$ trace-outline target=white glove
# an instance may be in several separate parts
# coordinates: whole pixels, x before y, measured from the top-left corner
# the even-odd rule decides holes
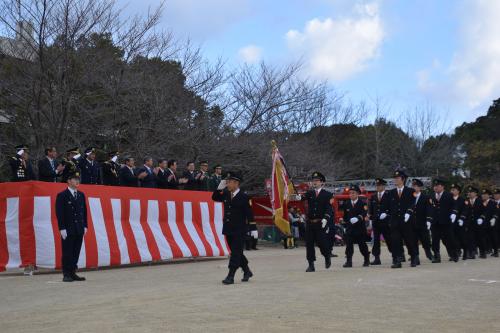
[[[482,225],[483,223],[483,219],[479,218],[478,220],[477,218],[477,223],[478,225]]]
[[[61,229],[63,230],[60,230],[61,236],[64,241],[67,237],[67,231],[65,229]]]
[[[253,230],[252,232],[251,230],[251,237],[255,239],[258,239],[258,232],[257,230]]]
[[[350,223],[354,224],[358,222],[358,218],[356,217],[354,217],[350,219]]]
[[[84,230],[84,236],[87,232],[87,229],[89,229],[85,227]]]
[[[321,221],[322,225],[322,229],[323,227],[324,229],[327,223],[327,220],[326,219],[322,219]]]
[[[428,222],[426,222],[427,226],[427,230],[430,230],[431,228],[431,222],[426,221]]]
[[[381,213],[379,219],[382,220],[384,220],[387,216],[387,214],[386,213],[382,213],[382,215]]]
[[[217,190],[224,190],[222,189],[226,188],[227,184],[226,186],[226,180],[221,180],[221,181],[218,186]]]
[[[494,227],[496,222],[496,219],[494,218],[493,217],[490,221],[491,226]]]
[[[462,219],[459,219],[458,222],[459,226],[463,226],[464,222]]]
[[[408,221],[410,218],[410,214],[406,213],[405,212],[404,218],[404,222],[408,222]]]
[[[451,214],[450,217],[451,222],[454,223],[456,219],[456,214]]]

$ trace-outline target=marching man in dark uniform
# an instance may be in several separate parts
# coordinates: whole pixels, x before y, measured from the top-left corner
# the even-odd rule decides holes
[[[73,174],[77,172],[80,173],[79,164],[79,163],[81,156],[78,147],[74,147],[66,151],[66,158],[63,159],[62,163],[65,167],[62,174],[61,179],[61,183],[66,183],[70,174]]]
[[[414,230],[411,219],[413,214],[413,210],[415,199],[413,195],[414,190],[406,186],[407,176],[403,170],[396,170],[394,174],[395,188],[389,191],[390,197],[390,206],[389,211],[391,232],[393,264],[390,268],[402,268],[401,263],[403,259],[403,240],[411,257],[411,267],[416,267],[418,262],[416,248],[416,243]]]
[[[352,258],[354,251],[354,244],[358,244],[359,249],[364,258],[363,267],[368,267],[370,263],[369,260],[370,253],[366,244],[367,238],[367,230],[365,222],[365,218],[367,214],[368,208],[365,202],[359,199],[360,189],[357,185],[349,187],[349,192],[350,200],[345,201],[342,207],[344,214],[343,220],[346,225],[346,231],[345,235],[346,247],[345,253],[346,255],[346,263],[342,266],[345,268],[352,267]]]
[[[446,248],[451,261],[458,261],[456,246],[452,227],[455,222],[457,217],[455,205],[455,201],[450,193],[444,190],[445,181],[438,179],[433,180],[434,189],[434,193],[431,197],[432,206],[432,224],[431,228],[432,238],[432,244],[434,255],[433,263],[441,263],[440,248],[440,242],[442,241]]]
[[[368,213],[369,218],[372,222],[373,232],[373,242],[372,253],[375,259],[369,264],[374,265],[380,265],[381,263],[380,259],[381,247],[380,239],[382,235],[390,253],[391,251],[391,238],[389,222],[389,211],[390,201],[389,194],[385,189],[387,183],[384,179],[378,178],[376,180],[376,189],[377,191],[370,199],[368,207],[369,208]]]
[[[321,254],[325,257],[325,268],[331,268],[331,253],[329,243],[326,235],[325,228],[329,219],[333,217],[333,209],[331,203],[333,194],[328,191],[323,189],[323,185],[326,180],[325,176],[319,172],[314,172],[312,175],[312,185],[313,189],[308,191],[301,200],[307,200],[308,204],[308,219],[306,225],[306,253],[308,264],[307,272],[314,272],[315,268],[314,263],[316,259],[315,250],[316,244],[320,249]]]
[[[55,147],[50,147],[45,149],[45,153],[46,157],[38,161],[38,166],[39,180],[46,182],[57,182],[57,178],[61,176],[65,167],[63,164],[58,163],[56,159],[57,157],[57,151]]]
[[[77,172],[69,175],[67,180],[68,188],[57,195],[56,202],[56,214],[58,222],[58,227],[61,235],[62,243],[62,256],[63,282],[83,281],[86,279],[76,274],[78,260],[84,236],[87,230],[87,212],[85,195],[77,190],[80,183],[80,174]]]
[[[96,160],[96,151],[94,147],[90,147],[85,150],[84,154],[85,156],[80,160],[79,167],[81,171],[81,184],[101,184],[100,166]]]
[[[422,181],[418,179],[412,179],[412,186],[415,192],[414,193],[415,201],[413,211],[414,209],[414,225],[417,255],[419,255],[419,251],[418,242],[420,242],[425,252],[427,258],[431,261],[433,260],[431,249],[431,241],[429,231],[431,228],[432,205],[429,196],[421,192],[424,185]],[[417,263],[418,265],[420,263],[418,258]]]
[[[250,199],[247,194],[240,190],[240,184],[243,178],[238,174],[234,172],[228,172],[224,181],[221,181],[217,190],[213,192],[212,199],[217,202],[222,202],[224,206],[223,228],[222,232],[225,236],[231,252],[229,263],[229,272],[226,278],[222,282],[224,285],[233,284],[236,271],[241,267],[244,273],[242,282],[247,282],[253,275],[248,265],[248,261],[244,254],[244,248],[245,236],[247,232],[248,224],[254,222]]]
[[[16,182],[24,181],[35,180],[35,176],[31,164],[29,163],[28,146],[26,145],[20,145],[15,147],[16,151],[16,155],[12,157],[9,161],[10,166],[12,173],[11,177],[11,181]]]
[[[500,190],[498,187],[494,192],[494,204],[496,205],[495,216],[494,214],[495,223],[497,231],[497,235],[499,242],[498,246],[499,245],[500,247]]]
[[[486,259],[486,237],[485,230],[483,226],[484,222],[484,207],[482,201],[478,196],[479,190],[472,186],[468,186],[468,200],[469,204],[468,225],[470,229],[470,248],[469,259],[475,259],[476,251],[479,247],[479,258]]]
[[[493,257],[499,257],[498,250],[499,246],[498,241],[498,233],[497,231],[495,214],[496,210],[496,204],[491,198],[492,192],[488,189],[483,189],[481,195],[482,199],[482,203],[484,207],[483,218],[484,222],[483,222],[485,230],[487,243],[489,251],[490,249]]]
[[[465,223],[467,211],[468,209],[466,201],[461,195],[461,187],[457,184],[453,184],[450,186],[450,190],[455,201],[455,208],[453,212],[457,217],[456,223],[453,223],[453,232],[457,247],[457,256],[461,256],[459,255],[462,254],[462,260],[468,260],[468,253],[467,232],[467,227]],[[462,253],[459,251],[462,250]]]
[[[108,152],[109,159],[102,164],[102,175],[103,185],[114,186],[119,186],[119,178],[120,164],[117,163],[119,155],[118,151]]]

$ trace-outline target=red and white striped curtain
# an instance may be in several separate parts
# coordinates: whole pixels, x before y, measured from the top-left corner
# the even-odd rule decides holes
[[[78,188],[86,195],[88,214],[88,231],[85,236],[78,266],[84,268],[121,265],[188,257],[211,257],[228,255],[229,251],[222,233],[223,204],[211,201],[211,193],[203,192],[83,185]],[[0,271],[30,265],[49,268],[61,268],[61,241],[55,211],[55,200],[58,193],[66,189],[66,184],[34,182],[0,184]]]

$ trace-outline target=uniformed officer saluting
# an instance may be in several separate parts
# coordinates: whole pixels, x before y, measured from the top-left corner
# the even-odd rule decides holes
[[[229,263],[229,272],[226,278],[221,282],[224,284],[233,284],[236,271],[241,267],[244,273],[242,282],[247,282],[253,275],[248,266],[248,261],[243,252],[244,250],[245,235],[247,232],[247,225],[253,222],[253,214],[251,208],[250,198],[240,190],[240,184],[243,178],[238,173],[232,172],[228,172],[226,177],[219,185],[217,189],[213,192],[212,199],[217,202],[224,202],[224,211],[223,228],[222,232],[225,236],[231,252]]]
[[[87,212],[85,195],[77,190],[80,183],[80,174],[77,172],[69,175],[67,180],[68,188],[57,195],[56,204],[56,214],[62,241],[62,256],[63,282],[84,281],[86,278],[80,277],[76,274],[78,260],[84,235],[87,230]]]
[[[15,147],[16,151],[16,155],[9,160],[10,167],[12,172],[11,181],[16,182],[24,181],[35,180],[34,173],[28,159],[28,145],[20,145]]]
[[[101,184],[101,180],[100,167],[96,159],[96,148],[90,147],[85,150],[85,156],[80,160],[79,167],[81,171],[81,184]]]
[[[331,253],[325,231],[325,227],[329,219],[333,217],[333,209],[331,203],[332,193],[323,189],[324,182],[326,181],[325,176],[319,172],[314,172],[312,175],[312,185],[313,189],[307,192],[301,199],[308,201],[308,219],[306,225],[306,253],[308,264],[309,264],[306,272],[314,272],[315,268],[314,263],[316,259],[315,252],[315,243],[319,246],[321,254],[325,257],[325,268],[329,268],[331,265]]]

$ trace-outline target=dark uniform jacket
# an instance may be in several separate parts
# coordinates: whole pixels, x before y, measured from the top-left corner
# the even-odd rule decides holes
[[[365,202],[359,198],[354,205],[350,199],[345,201],[342,206],[344,213],[343,219],[346,226],[346,233],[351,234],[349,235],[363,236],[367,235],[367,231],[366,226],[364,219],[367,213],[368,208]],[[354,224],[350,222],[350,218],[356,218],[359,220]]]
[[[415,199],[413,194],[414,190],[404,185],[401,197],[399,197],[397,188],[392,189],[389,191],[390,203],[389,209],[390,213],[390,223],[391,227],[395,227],[403,225],[405,223],[404,218],[405,214],[410,214],[410,220],[406,223],[410,223],[414,205]]]
[[[379,202],[378,196],[378,192],[375,192],[372,196],[369,201],[368,209],[368,213],[372,222],[374,227],[383,224],[389,224],[390,216],[390,195],[388,191],[384,191],[380,201]],[[382,213],[386,213],[387,217],[381,221],[379,218]]]
[[[167,189],[168,187],[168,178],[169,174],[167,170],[162,170],[160,167],[158,170],[158,174],[156,175],[156,179],[157,187],[163,189]]]
[[[455,199],[455,207],[453,211],[454,215],[455,213],[457,217],[456,222],[461,219],[465,223],[467,218],[466,217],[467,212],[468,208],[468,201],[466,201],[463,197],[459,196],[458,195],[457,199],[453,198],[454,201]]]
[[[134,171],[130,170],[128,166],[124,165],[122,167],[119,172],[119,176],[120,186],[134,187],[138,187],[138,179]]]
[[[450,192],[443,191],[440,200],[438,201],[435,193],[431,194],[432,206],[432,224],[447,225],[452,223],[450,217],[450,215],[456,211],[455,204],[456,206],[455,200]]]
[[[35,180],[35,175],[32,168],[31,164],[27,160],[24,164],[22,158],[16,155],[9,160],[11,171],[11,181],[16,182],[24,181]]]
[[[65,168],[62,173],[61,178],[61,182],[66,183],[70,174],[73,174],[77,172],[80,172],[79,165],[79,160],[72,159],[74,158],[68,159],[64,158],[62,162],[63,165],[65,165]]]
[[[107,161],[102,164],[102,180],[104,185],[113,186],[118,186],[119,184],[119,174],[120,166],[119,164],[112,161]]]
[[[81,183],[84,184],[102,184],[101,180],[100,169],[99,163],[95,161],[90,161],[86,158],[82,158],[80,161],[79,166],[81,174]]]
[[[210,179],[209,186],[211,191],[215,191],[218,187],[222,179],[222,175],[219,175],[213,174]]]
[[[157,188],[156,177],[151,167],[150,169],[146,168],[146,166],[143,166],[136,170],[136,174],[139,175],[144,172],[146,172],[147,176],[142,179],[139,179],[139,183],[141,187],[150,188]]]
[[[68,188],[58,194],[56,200],[56,215],[57,217],[59,230],[66,230],[68,235],[84,235],[84,228],[87,228],[87,212],[85,196],[82,192],[77,192],[77,197],[75,198]]]
[[[207,172],[203,173],[202,171],[199,171],[196,176],[197,182],[197,186],[198,190],[203,191],[209,191],[210,189],[210,174]],[[202,177],[202,176],[204,176],[203,180]]]
[[[416,194],[415,197],[415,201],[413,211],[414,215],[413,216],[415,223],[415,227],[418,229],[427,229],[427,222],[432,220],[432,210],[433,208],[431,199],[428,195],[421,192],[417,202]]]
[[[303,198],[303,200],[307,200],[308,204],[308,220],[318,220],[326,219],[327,221],[333,217],[333,209],[330,201],[332,198],[332,193],[323,189],[322,189],[316,197],[316,191],[312,190],[308,191]]]
[[[166,170],[167,176],[167,188],[170,189],[178,189],[179,184],[178,181],[177,177],[175,174],[175,172],[168,168]],[[169,176],[174,176],[169,180],[168,181]]]
[[[61,176],[56,171],[59,164],[55,159],[51,162],[48,157],[46,157],[38,161],[38,169],[39,179],[40,181],[49,182],[57,182],[57,177]]]
[[[473,227],[478,226],[477,221],[479,218],[483,218],[483,226],[484,224],[484,217],[483,212],[485,207],[483,205],[481,198],[477,197],[473,203],[472,200],[468,199],[468,212],[467,214],[469,223],[468,224]]]
[[[182,177],[187,179],[188,180],[187,183],[184,184],[184,190],[196,190],[197,188],[196,172],[191,172],[187,170],[183,173]]]
[[[495,217],[496,209],[496,203],[494,200],[490,199],[486,202],[481,203],[484,207],[483,213],[481,218],[483,218],[483,226],[487,228],[491,227],[490,220]],[[496,224],[495,222],[495,227],[493,228],[496,228]]]
[[[212,199],[217,202],[222,202],[224,206],[223,228],[222,233],[225,235],[244,235],[248,230],[248,224],[254,221],[250,199],[246,193],[241,190],[231,199],[231,193],[226,189],[221,191],[219,190],[213,192]]]

